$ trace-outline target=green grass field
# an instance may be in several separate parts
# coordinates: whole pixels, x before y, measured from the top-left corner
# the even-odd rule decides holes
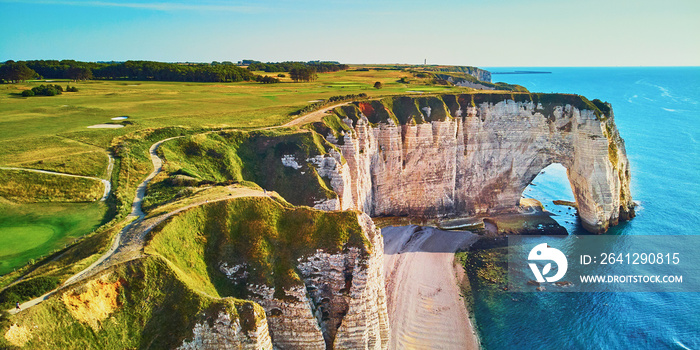
[[[102,178],[106,178],[106,166],[109,162],[107,154],[104,150],[100,150],[89,151],[82,153],[67,155],[60,155],[36,161],[10,164],[15,167],[19,167],[51,171],[63,173]]]
[[[56,249],[62,249],[67,244],[71,243],[74,239],[92,231],[100,225],[106,211],[106,205],[100,201],[93,203],[38,203],[21,205],[0,203],[0,275],[10,272],[17,268],[38,257],[45,256]]]
[[[104,195],[104,184],[98,180],[85,178],[73,177],[19,170],[8,170],[0,169],[0,197],[14,201],[27,203],[36,202],[89,202],[98,200]]]

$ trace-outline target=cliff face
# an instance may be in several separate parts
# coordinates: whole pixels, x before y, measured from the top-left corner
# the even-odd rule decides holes
[[[337,131],[327,139],[335,141],[347,163],[350,176],[339,174],[336,178],[349,177],[352,181],[343,184],[344,193],[338,192],[342,207],[355,207],[374,216],[385,215],[450,216],[457,215],[487,215],[515,210],[524,189],[542,169],[553,163],[560,163],[566,167],[584,227],[591,232],[600,233],[622,220],[634,217],[634,211],[629,189],[630,173],[623,141],[618,133],[610,106],[598,101],[591,102],[582,97],[573,95],[515,94],[484,94],[412,98],[402,97],[360,103],[336,109],[336,114],[351,130]],[[349,186],[351,195],[344,189]]]
[[[283,297],[275,294],[275,287],[255,284],[246,285],[250,299],[257,302],[265,309],[270,332],[275,346],[282,349],[387,349],[389,329],[385,298],[383,270],[383,243],[380,232],[366,214],[360,214],[358,219],[367,238],[373,247],[369,253],[353,247],[337,253],[328,253],[319,248],[313,255],[299,257],[297,267],[301,280],[300,284],[283,290]]]

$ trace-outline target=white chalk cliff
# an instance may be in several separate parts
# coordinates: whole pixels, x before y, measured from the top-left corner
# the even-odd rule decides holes
[[[265,310],[267,326],[264,331],[269,330],[269,336],[276,349],[356,349],[379,350],[387,348],[389,340],[389,328],[383,274],[383,241],[380,231],[366,214],[358,213],[357,220],[368,243],[367,252],[354,246],[332,254],[318,248],[313,255],[299,257],[296,268],[301,279],[300,283],[283,290],[283,296],[276,295],[274,286],[259,284],[248,284],[246,288],[249,299],[259,304]],[[222,263],[220,269],[230,280],[238,281],[248,267],[241,264],[233,269]],[[210,329],[204,329],[200,333],[207,334],[207,339],[213,338]]]
[[[618,133],[610,106],[597,100],[591,102],[578,95],[513,93],[509,94],[444,95],[435,97],[397,97],[376,101],[362,102],[336,109],[336,114],[348,127],[341,130],[318,127],[340,150],[347,164],[336,168],[332,184],[340,199],[339,209],[356,208],[373,216],[390,215],[408,215],[429,217],[490,215],[515,210],[524,189],[542,169],[553,163],[560,163],[566,168],[582,222],[586,229],[595,233],[605,232],[609,227],[634,216],[634,206],[629,190],[630,172],[623,141]]]

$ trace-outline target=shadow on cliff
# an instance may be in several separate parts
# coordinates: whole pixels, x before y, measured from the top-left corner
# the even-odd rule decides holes
[[[479,236],[468,231],[445,231],[430,227],[425,227],[414,225],[406,226],[393,226],[382,229],[382,234],[384,238],[384,251],[385,255],[389,255],[418,252],[431,253],[454,253],[455,251],[468,248]]]

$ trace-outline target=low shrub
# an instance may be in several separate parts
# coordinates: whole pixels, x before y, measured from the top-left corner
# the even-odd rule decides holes
[[[48,276],[41,276],[25,281],[20,282],[5,289],[0,292],[0,309],[4,310],[14,308],[17,302],[23,302],[42,295],[56,288],[60,282],[58,277]]]
[[[63,89],[60,85],[52,85],[50,84],[46,85],[42,85],[35,87],[31,89],[35,96],[53,96],[61,94],[64,90]],[[23,95],[24,97],[24,93],[23,91]]]

